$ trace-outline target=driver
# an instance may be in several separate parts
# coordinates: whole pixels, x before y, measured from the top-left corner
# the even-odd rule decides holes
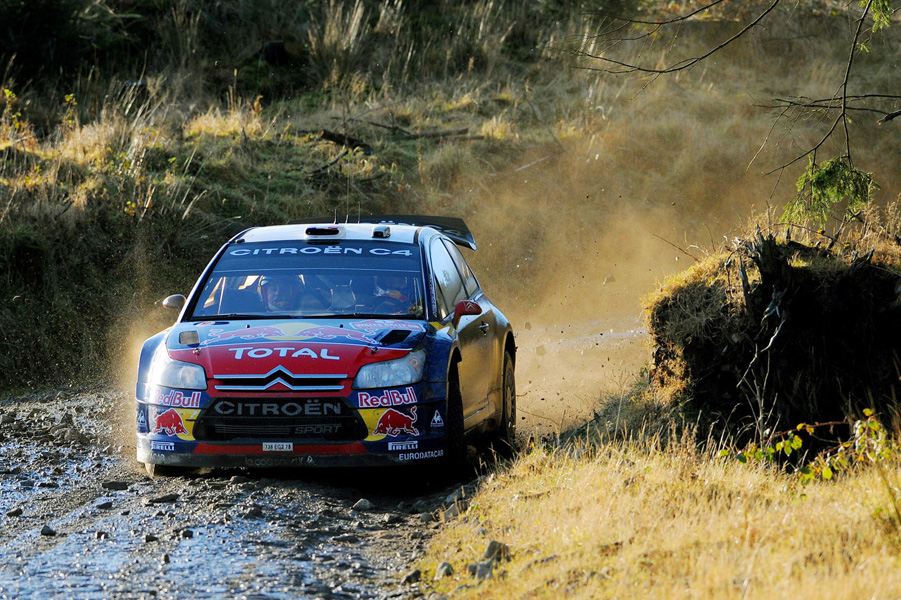
[[[300,280],[295,276],[282,275],[268,276],[262,278],[260,285],[260,293],[265,310],[269,312],[287,312],[299,310],[302,290]]]
[[[375,277],[375,296],[382,298],[390,298],[402,302],[411,302],[413,294],[408,277],[393,275],[380,275]]]

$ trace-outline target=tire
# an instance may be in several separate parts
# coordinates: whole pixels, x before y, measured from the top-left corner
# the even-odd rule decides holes
[[[516,396],[514,362],[508,350],[504,352],[502,391],[502,413],[496,436],[498,450],[504,454],[512,454],[516,447]]]
[[[446,435],[446,446],[445,461],[450,471],[452,476],[462,471],[466,464],[466,455],[467,447],[464,437],[464,430],[462,397],[455,366],[448,376],[446,400],[447,404],[445,429]]]

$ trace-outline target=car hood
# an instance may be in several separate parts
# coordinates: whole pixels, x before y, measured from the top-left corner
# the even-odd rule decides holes
[[[328,319],[254,320],[212,321],[179,323],[170,330],[166,343],[170,357],[204,366],[208,375],[216,379],[219,375],[264,374],[276,369],[286,370],[291,374],[327,374],[353,377],[361,365],[404,356],[421,341],[430,326],[423,321],[380,319]]]

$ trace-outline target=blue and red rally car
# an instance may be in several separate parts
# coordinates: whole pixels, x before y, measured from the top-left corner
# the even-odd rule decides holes
[[[485,295],[457,246],[475,249],[474,239],[462,219],[397,215],[361,218],[341,224],[317,220],[304,224],[251,228],[234,237],[216,254],[188,296],[170,295],[163,305],[181,310],[175,325],[145,341],[140,356],[137,389],[137,457],[153,475],[169,467],[315,467],[345,465],[386,465],[441,460],[454,464],[464,461],[466,435],[486,432],[511,447],[515,442],[516,404],[514,373],[516,350],[511,324]]]

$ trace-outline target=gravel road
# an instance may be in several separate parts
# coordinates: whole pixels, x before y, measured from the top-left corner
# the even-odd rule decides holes
[[[52,392],[0,399],[0,598],[147,599],[417,598],[428,594],[425,584],[410,583],[412,564],[434,528],[449,495],[460,488],[421,470],[317,471],[287,472],[219,470],[182,477],[150,479],[135,460],[128,418],[131,399],[124,393],[105,389],[79,390],[67,388]]]

